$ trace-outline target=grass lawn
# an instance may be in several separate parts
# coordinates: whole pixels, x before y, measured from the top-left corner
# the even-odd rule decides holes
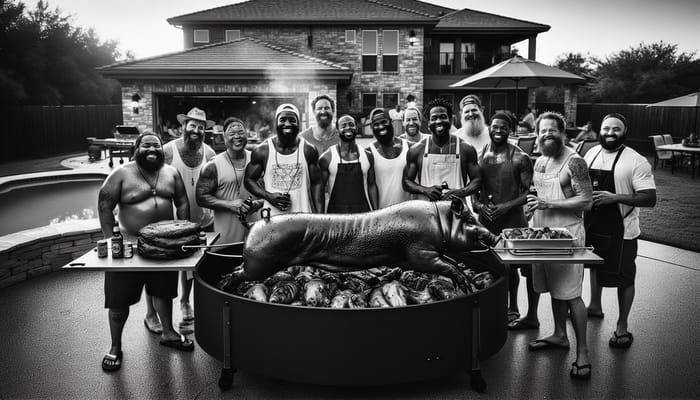
[[[657,189],[657,205],[653,208],[643,208],[640,212],[641,238],[647,240],[685,249],[700,252],[700,218],[700,175],[692,180],[688,169],[677,171],[672,175],[669,167],[663,168],[659,167],[654,173]],[[48,158],[4,163],[0,164],[0,176],[65,169],[60,163],[65,158],[84,155],[84,153],[73,153]]]

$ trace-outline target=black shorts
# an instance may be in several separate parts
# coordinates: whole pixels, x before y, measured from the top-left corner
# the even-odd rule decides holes
[[[142,290],[145,284],[147,294],[156,297],[168,299],[176,298],[178,294],[178,271],[152,272],[115,272],[109,271],[105,273],[105,282],[104,286],[105,296],[105,308],[123,309],[139,302]]]
[[[623,244],[620,271],[619,273],[611,273],[600,270],[596,270],[596,279],[598,284],[602,287],[617,287],[622,288],[632,286],[634,285],[636,274],[636,262],[635,264],[638,248],[638,242],[636,238],[631,240],[623,240]]]

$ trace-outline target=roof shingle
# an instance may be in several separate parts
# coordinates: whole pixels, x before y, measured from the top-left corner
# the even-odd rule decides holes
[[[462,30],[467,29],[525,29],[530,30],[534,29],[543,32],[549,30],[550,26],[498,15],[470,9],[462,9],[448,14],[441,18],[434,30],[451,30],[458,29]]]

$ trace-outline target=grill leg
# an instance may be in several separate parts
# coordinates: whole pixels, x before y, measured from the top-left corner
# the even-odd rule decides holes
[[[221,389],[224,390],[231,388],[236,370],[231,365],[231,311],[229,302],[226,302],[222,310],[223,316],[223,346],[224,350],[223,359],[224,360],[220,378],[218,384]]]
[[[479,302],[476,300],[473,304],[472,323],[472,343],[471,360],[470,383],[473,390],[480,393],[485,391],[486,387],[486,383],[482,376],[481,371],[479,358],[480,348],[481,347],[480,342],[480,309]]]

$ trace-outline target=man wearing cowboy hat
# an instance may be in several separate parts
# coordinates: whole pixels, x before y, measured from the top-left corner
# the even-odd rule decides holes
[[[189,204],[190,221],[198,223],[206,229],[213,224],[213,214],[211,210],[198,206],[196,199],[196,188],[202,167],[215,156],[214,150],[203,142],[206,129],[213,126],[214,122],[206,119],[206,112],[194,106],[187,114],[178,114],[177,119],[183,127],[183,135],[179,138],[169,142],[163,146],[166,164],[170,164],[178,170],[184,182]],[[193,309],[189,301],[192,285],[192,277],[183,271],[180,275],[182,287],[182,294],[180,298],[180,306],[184,322],[179,328],[183,329],[183,325],[191,324],[194,318]],[[150,312],[152,305],[149,297],[147,296],[148,315],[155,315]],[[158,321],[149,321],[155,325]]]
[[[323,184],[318,164],[319,154],[315,147],[299,136],[300,114],[297,108],[291,104],[282,104],[277,109],[275,115],[276,136],[269,138],[258,146],[252,153],[250,162],[246,167],[244,184],[246,189],[253,195],[265,200],[265,207],[271,208],[271,215],[299,212],[324,212],[324,201]],[[258,184],[262,176],[264,186]]]

